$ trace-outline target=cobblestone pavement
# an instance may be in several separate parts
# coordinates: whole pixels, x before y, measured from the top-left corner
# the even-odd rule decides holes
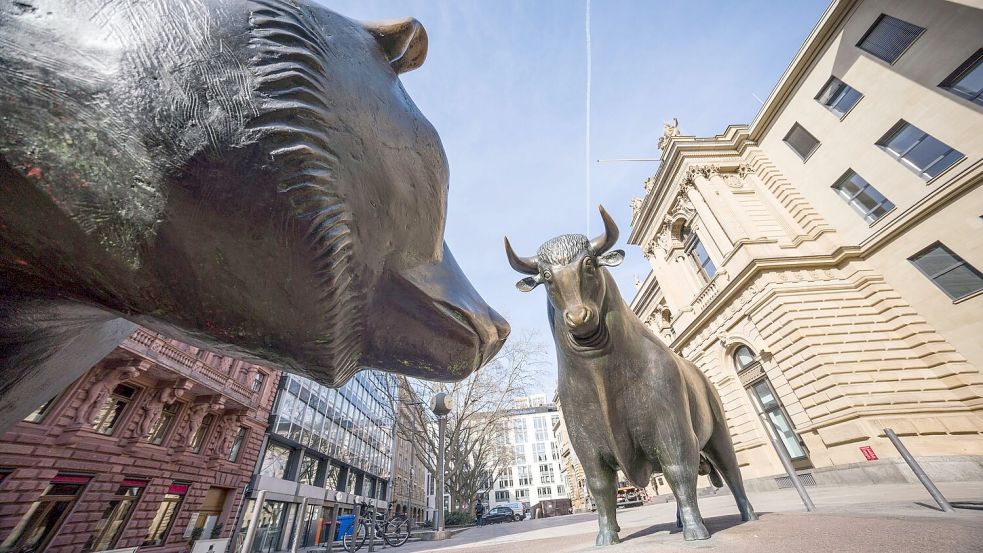
[[[715,496],[700,498],[701,509],[712,537],[706,541],[685,542],[675,526],[675,503],[653,504],[618,512],[622,544],[603,549],[604,553],[720,551],[730,553],[838,553],[843,552],[938,553],[983,553],[983,511],[958,510],[956,514],[945,514],[938,510],[925,490],[918,484],[892,484],[846,488],[809,488],[818,511],[806,514],[794,489],[750,494],[752,502],[762,519],[752,523],[741,523],[731,496],[723,491]],[[399,553],[443,552],[452,553],[556,553],[602,551],[593,547],[596,530],[596,515],[589,513],[554,518],[493,525],[464,531],[446,541],[412,543],[399,548]],[[940,488],[949,500],[983,500],[983,482],[941,483]]]

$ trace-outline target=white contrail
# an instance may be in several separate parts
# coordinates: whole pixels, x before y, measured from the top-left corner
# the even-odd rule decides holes
[[[591,39],[591,0],[586,0],[585,4],[586,8],[585,18],[587,71],[586,72],[586,119],[585,162],[586,196],[586,211],[587,235],[590,236],[591,207],[591,175],[590,170],[591,116],[591,78],[592,72]]]

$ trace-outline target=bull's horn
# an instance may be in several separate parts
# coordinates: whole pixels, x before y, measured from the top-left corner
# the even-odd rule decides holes
[[[526,257],[522,257],[517,255],[511,246],[507,237],[505,237],[504,242],[507,255],[511,267],[518,272],[526,274],[535,275],[539,273],[538,262],[538,256]]]
[[[599,210],[603,221],[605,229],[604,233],[591,240],[589,244],[594,255],[599,255],[605,252],[615,245],[619,236],[619,231],[617,226],[612,218],[604,208],[603,205],[599,205]]]

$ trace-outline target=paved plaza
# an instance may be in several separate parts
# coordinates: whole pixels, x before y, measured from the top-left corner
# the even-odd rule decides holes
[[[732,553],[838,552],[946,553],[983,551],[983,511],[960,510],[955,514],[945,514],[938,510],[925,490],[917,483],[847,488],[830,487],[809,489],[818,511],[807,514],[793,489],[750,494],[761,520],[753,523],[742,523],[730,495],[723,491],[715,496],[701,498],[700,505],[712,537],[707,541],[685,542],[675,526],[675,503],[653,504],[618,512],[622,543],[603,550],[609,553],[718,551]],[[438,552],[457,553],[558,553],[595,551],[596,514],[588,513],[509,524],[500,524],[466,530],[445,541],[411,543],[399,549],[400,553]],[[983,499],[983,482],[941,483],[940,488],[950,501]]]

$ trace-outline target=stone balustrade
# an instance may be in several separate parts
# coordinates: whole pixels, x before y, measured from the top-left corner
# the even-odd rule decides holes
[[[244,384],[222,371],[205,363],[197,357],[181,350],[164,338],[143,328],[139,328],[121,344],[122,348],[129,350],[164,366],[169,369],[219,392],[244,406],[252,408],[257,407],[260,400],[259,394]]]

